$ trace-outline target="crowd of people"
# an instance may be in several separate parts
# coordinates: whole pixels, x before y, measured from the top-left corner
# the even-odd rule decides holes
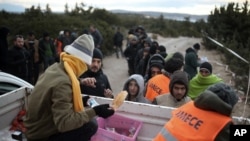
[[[56,40],[52,40],[47,32],[43,34],[43,37],[39,40],[36,39],[34,33],[30,32],[26,41],[22,35],[16,35],[14,39],[14,47],[8,50],[7,60],[2,59],[1,54],[1,70],[15,75],[34,84],[35,87],[29,99],[28,112],[25,121],[27,132],[26,134],[29,140],[66,140],[74,138],[81,140],[88,141],[98,128],[94,116],[106,118],[114,114],[114,109],[107,104],[103,104],[90,109],[84,109],[89,96],[81,97],[84,94],[110,98],[114,98],[111,86],[107,75],[102,71],[103,61],[103,55],[100,48],[103,38],[98,30],[91,24],[88,34],[84,34],[78,37],[71,36],[70,31],[66,30],[60,34]],[[222,140],[221,138],[228,139],[229,135],[229,127],[232,123],[230,116],[232,110],[238,99],[237,95],[232,88],[224,83],[222,79],[212,73],[212,65],[208,62],[201,62],[198,53],[200,47],[200,43],[194,43],[193,47],[187,47],[185,56],[179,52],[167,53],[166,47],[153,40],[147,35],[146,31],[141,25],[136,28],[129,30],[124,52],[122,48],[124,37],[118,28],[114,36],[114,48],[116,48],[116,57],[120,58],[119,53],[127,60],[128,66],[128,78],[124,83],[122,90],[126,90],[129,93],[125,100],[135,102],[160,105],[177,108],[173,113],[173,117],[170,121],[166,123],[161,131],[153,141],[163,141],[171,139],[180,140],[184,139],[193,140],[194,135],[198,134],[197,131],[202,130],[204,134],[200,134],[198,140],[202,140],[205,138]],[[203,126],[212,124],[209,116],[220,119],[216,123],[221,130],[218,129],[211,131]],[[8,34],[8,30],[4,28],[0,28],[0,36],[6,38]],[[43,61],[44,72],[39,76],[39,65]],[[1,53],[2,55],[3,45],[8,46],[7,42],[1,40]],[[207,131],[212,134],[204,133]]]
[[[39,75],[45,71],[49,66],[56,62],[60,62],[60,53],[64,51],[65,46],[70,45],[77,37],[76,33],[68,29],[59,32],[59,35],[56,37],[52,37],[50,33],[46,31],[42,33],[42,37],[38,37],[34,31],[13,36],[9,36],[11,30],[6,27],[0,27],[0,57],[1,55],[0,62],[0,70],[14,75],[34,85],[35,85],[38,79]],[[88,29],[84,30],[86,34],[90,34],[93,38],[95,47],[100,49],[101,45],[103,41],[103,37],[99,31],[94,25],[90,25]],[[10,45],[9,38],[13,44],[13,46],[8,46]]]

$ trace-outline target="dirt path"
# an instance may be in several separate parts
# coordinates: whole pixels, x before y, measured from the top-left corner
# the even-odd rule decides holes
[[[119,93],[123,88],[123,85],[129,76],[128,74],[128,70],[127,61],[123,58],[121,58],[117,59],[115,54],[113,54],[113,55],[105,57],[103,61],[104,66],[103,69],[104,73],[108,76],[110,83],[114,93],[115,94]],[[227,69],[227,65],[223,64],[221,60],[221,55],[215,51],[209,51],[204,48],[205,47],[201,45],[201,49],[198,53],[200,57],[206,57],[213,67],[213,73],[217,75],[223,79],[225,83],[229,84],[230,85],[234,85],[233,78],[233,73],[229,70]],[[185,56],[185,50],[189,47],[196,43],[200,43],[200,45],[202,41],[201,38],[190,38],[186,37],[172,38],[165,38],[158,36],[157,40],[160,45],[164,45],[166,47],[167,53],[172,53],[178,51],[184,54]],[[239,102],[238,102],[233,113],[233,115],[238,116],[242,116],[243,111],[244,103],[245,102],[241,101]],[[250,107],[249,105],[250,104],[246,105],[246,111],[249,111]],[[250,113],[248,113],[243,117],[250,117]]]

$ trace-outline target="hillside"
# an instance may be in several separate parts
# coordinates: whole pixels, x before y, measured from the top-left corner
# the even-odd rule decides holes
[[[168,19],[180,21],[184,21],[186,17],[189,17],[191,22],[195,22],[202,19],[205,21],[207,21],[207,19],[208,15],[194,15],[182,13],[173,13],[161,12],[145,11],[139,11],[141,12],[135,11],[118,10],[110,10],[110,12],[118,14],[138,14],[142,15],[147,18],[159,18],[161,14],[162,14],[165,19]]]

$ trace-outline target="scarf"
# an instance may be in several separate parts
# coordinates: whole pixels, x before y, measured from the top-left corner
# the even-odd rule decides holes
[[[190,79],[189,86],[188,96],[194,100],[194,99],[200,95],[200,93],[207,89],[210,85],[220,82],[222,82],[222,79],[213,74],[212,74],[208,76],[204,77],[199,73],[191,80]]]
[[[63,51],[60,55],[61,60],[63,60],[65,69],[69,76],[71,80],[72,85],[73,97],[73,102],[74,110],[77,112],[83,111],[84,109],[83,104],[80,87],[79,82],[77,78],[87,70],[87,65],[82,61],[78,58],[71,55],[67,54],[64,52]]]

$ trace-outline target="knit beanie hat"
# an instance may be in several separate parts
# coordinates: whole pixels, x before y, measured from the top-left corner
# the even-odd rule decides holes
[[[93,39],[91,35],[84,34],[82,35],[75,40],[72,44],[65,46],[64,51],[79,58],[80,59],[84,62],[90,65],[91,65],[92,61],[93,50],[94,48],[94,43]]]
[[[164,67],[165,63],[165,61],[163,57],[159,54],[155,54],[151,57],[150,58],[148,62],[148,65],[150,69],[152,66],[156,66],[162,69]]]
[[[186,89],[186,91],[185,95],[187,95],[188,89],[189,87],[188,86],[189,84],[188,77],[187,73],[183,71],[178,70],[174,72],[171,76],[171,78],[169,86],[170,93],[173,94],[173,88],[175,83],[179,83],[184,85]]]
[[[93,58],[97,58],[102,60],[103,59],[103,55],[100,49],[96,48],[95,48],[93,52]]]
[[[212,66],[209,62],[205,62],[200,65],[200,70],[203,69],[205,69],[209,71],[211,75],[212,71]]]
[[[212,91],[214,93],[221,99],[225,102],[233,107],[234,107],[234,106],[238,101],[238,97],[232,87],[229,86],[224,83],[220,82],[221,83],[217,83],[213,85],[211,85],[211,86],[207,88],[207,90]]]

